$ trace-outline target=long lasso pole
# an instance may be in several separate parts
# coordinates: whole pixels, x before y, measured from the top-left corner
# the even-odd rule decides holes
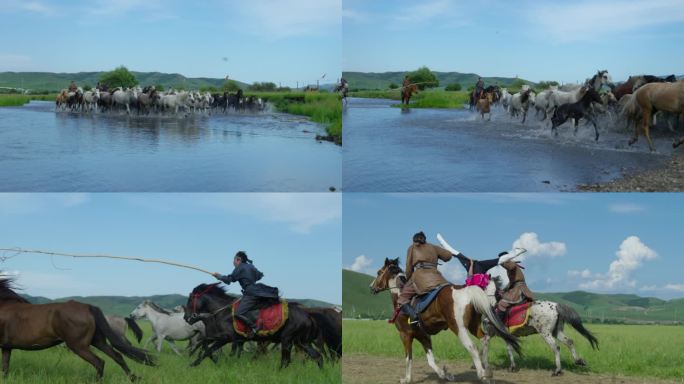
[[[75,254],[38,250],[15,248],[0,248],[0,252],[26,253],[41,254],[53,256],[58,256],[78,258],[101,258],[125,260],[136,261],[150,263],[159,263],[184,268],[191,269],[211,275],[213,275],[213,273],[207,270],[197,267],[165,260],[125,256],[119,256],[103,254]]]

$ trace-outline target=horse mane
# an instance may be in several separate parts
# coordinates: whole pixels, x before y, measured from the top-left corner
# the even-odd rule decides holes
[[[147,299],[147,304],[153,309],[158,312],[169,315],[170,315],[174,314],[170,311],[159,306],[153,302],[148,300]]]
[[[17,301],[23,303],[30,303],[28,300],[22,297],[13,290],[16,289],[13,284],[14,278],[10,277],[3,277],[0,281],[0,301]]]
[[[219,283],[214,283],[212,284],[202,284],[198,285],[194,290],[193,288],[192,294],[199,293],[199,292],[212,293],[223,298],[227,300],[234,300],[238,298],[238,296],[232,295],[226,292],[225,288],[219,285]]]

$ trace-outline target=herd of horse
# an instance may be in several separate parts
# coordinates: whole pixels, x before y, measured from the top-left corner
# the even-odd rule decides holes
[[[538,93],[525,84],[519,92],[512,94],[505,88],[491,86],[479,92],[473,92],[470,96],[470,109],[475,108],[484,120],[486,113],[491,119],[491,107],[498,104],[513,117],[522,116],[522,123],[525,123],[528,111],[533,107],[537,117],[541,117],[542,121],[551,116],[551,130],[557,135],[557,128],[570,119],[574,121],[575,133],[577,132],[579,121],[583,119],[594,126],[596,141],[600,137],[596,118],[602,114],[608,114],[611,119],[617,118],[616,123],[624,123],[628,130],[634,124],[634,133],[628,144],[635,144],[641,131],[646,138],[651,151],[655,150],[650,134],[650,129],[655,123],[655,116],[658,112],[666,118],[671,131],[675,131],[673,121],[677,123],[684,118],[684,79],[677,80],[674,75],[663,77],[648,75],[631,76],[627,81],[617,85],[613,84],[607,70],[600,70],[582,85],[552,86]],[[675,148],[684,143],[684,138],[679,138],[672,144]]]
[[[241,351],[245,343],[254,341],[258,343],[260,352],[266,351],[269,344],[281,344],[281,369],[290,364],[292,347],[296,347],[322,367],[325,358],[334,363],[342,355],[342,329],[341,312],[335,308],[308,308],[296,302],[288,302],[288,314],[280,328],[265,336],[257,335],[251,338],[242,335],[234,329],[232,305],[240,297],[228,294],[217,284],[201,284],[192,291],[185,306],[180,306],[172,310],[162,308],[150,301],[141,302],[126,318],[118,316],[105,316],[99,307],[71,300],[64,303],[32,304],[15,292],[12,278],[2,278],[0,282],[0,347],[2,351],[2,368],[4,375],[8,374],[12,349],[29,350],[42,350],[62,344],[94,367],[99,381],[103,378],[105,361],[93,353],[90,346],[97,348],[115,361],[132,381],[137,378],[131,371],[122,355],[136,362],[151,366],[156,365],[155,358],[146,349],[149,342],[156,342],[157,352],[161,350],[162,343],[165,339],[176,354],[181,354],[172,342],[180,340],[189,340],[187,351],[192,355],[201,349],[197,359],[190,365],[195,366],[208,356],[217,364],[218,359],[215,353],[228,343],[233,343],[233,352]],[[138,343],[142,340],[143,333],[135,319],[147,319],[151,324],[153,333],[142,348],[134,346],[126,337],[127,328],[133,332]],[[266,307],[272,303],[264,302],[259,308]]]
[[[110,91],[95,89],[85,91],[80,87],[74,90],[63,89],[56,98],[55,104],[56,111],[62,111],[90,113],[118,111],[125,111],[130,115],[132,111],[139,115],[160,114],[170,114],[177,115],[181,110],[184,114],[193,113],[209,114],[219,112],[225,113],[230,110],[237,111],[259,112],[266,108],[266,104],[261,98],[254,96],[245,96],[241,89],[234,93],[224,92],[222,94],[196,91],[177,91],[173,89],[166,91],[159,91],[153,86],[142,87],[138,86],[130,88],[118,87]]]

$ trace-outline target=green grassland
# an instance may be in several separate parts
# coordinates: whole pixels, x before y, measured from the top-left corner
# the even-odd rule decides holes
[[[254,359],[252,353],[246,351],[239,360],[228,356],[230,346],[228,344],[217,365],[207,359],[198,367],[188,367],[192,360],[186,355],[177,357],[165,343],[161,353],[153,352],[159,366],[153,367],[144,366],[126,359],[129,366],[135,375],[141,377],[140,383],[200,383],[204,384],[217,383],[243,383],[247,384],[276,383],[341,383],[340,364],[332,364],[326,361],[322,370],[314,363],[299,353],[293,352],[292,364],[287,368],[279,370],[280,356],[279,348],[270,352],[267,356]],[[89,364],[63,346],[58,346],[42,351],[27,351],[13,350],[10,368],[10,376],[4,381],[19,384],[41,384],[45,383],[60,384],[89,383],[95,382],[95,369]],[[91,349],[105,361],[105,373],[103,383],[130,383],[121,369],[113,360],[96,349]],[[152,333],[148,322],[139,322],[144,332],[143,343]],[[177,346],[185,348],[186,342],[176,342]],[[129,340],[133,339],[129,334]]]
[[[7,106],[20,106],[26,104],[32,100],[54,101],[57,95],[52,94],[44,95],[34,95],[12,94],[0,94],[0,107]]]
[[[410,102],[409,107],[414,108],[462,108],[468,101],[469,97],[467,92],[461,91],[447,91],[436,89],[432,90],[425,90],[413,95]],[[399,89],[385,90],[381,91],[377,90],[351,92],[350,97],[373,98],[380,98],[401,101],[401,93]],[[396,104],[395,107],[403,107],[399,104]]]
[[[535,292],[538,298],[565,304],[574,308],[582,317],[585,322],[626,323],[646,323],[681,324],[684,317],[684,299],[676,299],[667,301],[656,298],[641,297],[633,294],[599,294],[580,291],[557,293]],[[376,296],[370,294],[368,287],[374,277],[343,269],[343,316],[349,318],[371,318],[376,319],[387,318],[392,314],[391,302],[385,291]]]
[[[588,342],[570,327],[566,325],[566,334],[573,339],[578,352],[588,363],[588,367],[578,367],[574,365],[570,352],[563,344],[561,347],[561,362],[564,369],[577,372],[602,373],[641,377],[649,377],[684,381],[684,354],[680,353],[684,340],[684,327],[656,325],[618,325],[590,324],[586,327],[598,337],[600,350],[592,350]],[[403,347],[395,327],[385,321],[344,320],[343,348],[346,355],[357,354],[404,358]],[[520,338],[524,356],[515,359],[519,367],[532,369],[553,370],[555,366],[553,355],[541,337],[537,335]],[[448,364],[447,360],[470,361],[470,357],[456,336],[450,332],[443,332],[433,337],[434,351],[439,364]],[[504,343],[497,337],[492,343],[490,351],[490,362],[496,367],[508,367],[508,358]],[[424,353],[420,344],[416,342],[413,349],[415,361],[424,358]]]

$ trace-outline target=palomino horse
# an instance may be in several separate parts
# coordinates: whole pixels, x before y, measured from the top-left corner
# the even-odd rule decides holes
[[[131,312],[130,316],[135,319],[147,318],[150,322],[153,330],[153,334],[146,342],[143,348],[147,349],[148,343],[156,341],[157,352],[161,351],[163,341],[166,340],[173,351],[178,355],[181,353],[175,347],[174,341],[183,340],[191,340],[187,350],[191,350],[199,337],[203,336],[204,332],[204,327],[202,323],[193,325],[188,324],[184,319],[184,313],[172,312],[162,308],[148,300],[146,300],[141,303]]]
[[[481,119],[485,120],[484,119],[485,114],[488,114],[488,120],[491,120],[491,114],[490,107],[492,102],[493,94],[488,92],[482,92],[476,106],[477,110],[481,115]]]
[[[416,84],[410,84],[406,86],[403,86],[401,90],[402,104],[408,105],[410,100],[410,99],[414,93],[418,93],[418,88]]]
[[[0,280],[0,337],[2,350],[3,374],[8,375],[11,352],[13,349],[30,350],[40,350],[55,346],[64,342],[69,349],[92,365],[97,370],[97,379],[102,380],[105,362],[91,351],[89,347],[94,346],[113,359],[124,371],[131,380],[136,378],[131,372],[119,351],[138,363],[154,366],[153,358],[142,350],[132,346],[112,330],[102,312],[98,307],[73,301],[35,305],[30,303],[13,291],[12,279],[5,278]]]
[[[581,319],[575,310],[565,305],[545,300],[537,300],[531,304],[528,321],[521,327],[513,331],[513,335],[519,337],[526,336],[538,333],[542,336],[555,355],[556,370],[552,373],[554,377],[562,373],[560,362],[560,350],[555,342],[554,337],[569,347],[576,365],[586,366],[586,362],[578,356],[572,340],[563,333],[564,323],[568,323],[588,340],[593,348],[598,349],[598,340],[583,325]],[[485,335],[483,340],[482,357],[484,368],[488,369],[488,359],[489,341],[498,331],[489,324],[487,319],[483,319],[483,329]],[[502,289],[500,276],[495,276],[488,284],[485,290],[491,306],[496,305],[497,301],[496,293]],[[514,347],[506,343],[511,365],[509,371],[517,371],[513,353]],[[442,237],[438,236],[441,246],[453,253],[458,253]]]
[[[211,353],[229,342],[245,340],[233,327],[233,318],[231,308],[236,297],[229,295],[217,284],[202,284],[194,288],[187,300],[185,318],[188,323],[193,324],[199,321],[209,322],[216,326],[208,327],[207,338],[215,342],[192,365],[198,364],[202,359],[211,355]],[[312,347],[311,343],[316,341],[319,335],[319,329],[316,321],[306,311],[302,306],[294,302],[288,302],[288,316],[281,328],[273,334],[267,335],[255,335],[251,340],[281,343],[281,368],[288,366],[291,361],[291,350],[293,345],[298,346],[322,368],[323,362],[321,354]],[[261,304],[266,305],[274,303],[272,298]]]
[[[629,145],[634,144],[638,139],[639,132],[638,127],[638,121],[640,118],[643,131],[647,139],[651,151],[655,150],[649,132],[653,111],[669,112],[678,116],[684,114],[684,79],[681,79],[674,83],[649,83],[642,86],[636,90],[631,98],[623,107],[622,113],[630,119],[635,119],[635,129],[633,138],[629,141]],[[675,148],[684,143],[684,139],[672,143]]]
[[[415,338],[421,343],[426,352],[428,364],[437,374],[440,379],[453,380],[453,376],[447,374],[445,370],[437,366],[432,350],[431,336],[443,330],[449,329],[458,336],[462,344],[470,354],[476,369],[479,380],[491,376],[491,372],[483,367],[477,349],[468,335],[468,331],[477,336],[482,314],[492,323],[496,333],[509,343],[520,354],[520,349],[517,338],[512,336],[494,313],[487,297],[480,287],[473,286],[467,287],[451,285],[442,289],[432,303],[420,316],[422,322],[422,326],[411,326],[406,315],[400,314],[394,323],[400,335],[406,353],[406,376],[400,380],[402,384],[412,382],[412,343]],[[399,259],[386,259],[383,266],[377,271],[377,276],[369,286],[373,294],[390,289],[393,307],[397,307],[397,299],[406,278],[402,270],[399,266]]]

